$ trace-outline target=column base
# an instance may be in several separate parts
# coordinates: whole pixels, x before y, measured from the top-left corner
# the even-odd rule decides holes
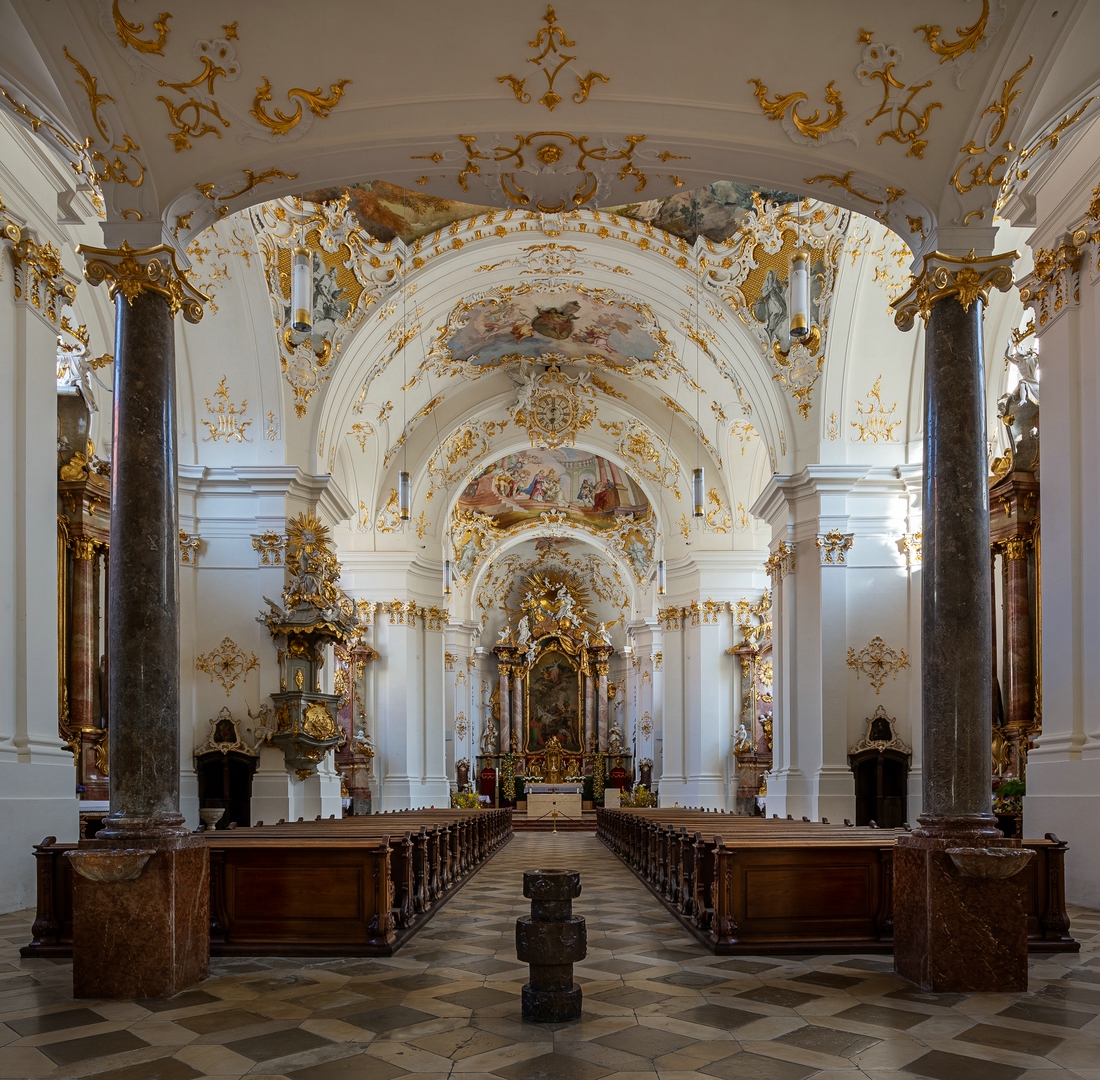
[[[1010,842],[970,837],[928,837],[915,834],[899,838],[894,853],[893,888],[894,924],[894,971],[924,989],[935,993],[1027,991],[1028,982],[1028,948],[1024,874],[997,880],[963,876],[946,851],[953,847],[1014,847]]]
[[[73,889],[73,976],[74,998],[168,998],[207,977],[209,968],[209,857],[203,838],[190,834],[135,840],[130,847],[94,840],[82,842],[74,860]],[[81,870],[80,853],[119,853],[114,860],[105,858],[102,865]],[[142,856],[123,854],[132,850],[152,852],[133,880],[119,880]],[[84,875],[92,872],[98,881]]]

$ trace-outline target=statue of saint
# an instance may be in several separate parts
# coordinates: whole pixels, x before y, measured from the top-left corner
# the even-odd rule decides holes
[[[480,746],[482,754],[488,756],[494,755],[497,751],[497,731],[491,713],[486,721],[485,727],[481,737]]]
[[[617,727],[613,727],[608,734],[608,753],[612,755],[620,755],[625,753],[621,735]]]
[[[524,615],[518,625],[516,637],[516,643],[520,646],[526,646],[531,636],[530,624],[528,616]]]

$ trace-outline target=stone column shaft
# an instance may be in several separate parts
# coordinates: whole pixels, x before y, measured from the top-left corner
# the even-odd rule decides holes
[[[499,684],[500,728],[500,750],[503,755],[511,752],[511,707],[510,677],[506,665],[500,665]]]
[[[94,726],[95,712],[95,678],[97,663],[96,654],[94,588],[96,560],[94,544],[78,537],[74,549],[72,584],[71,630],[69,641],[69,661],[68,684],[70,725],[77,731]]]
[[[603,670],[599,671],[597,694],[599,750],[606,753],[608,742],[608,680],[607,667],[603,664]]]
[[[996,823],[991,813],[992,610],[988,581],[989,528],[982,326],[984,302],[977,298],[966,311],[956,297],[948,296],[934,305],[928,318],[925,371],[925,433],[923,489],[922,610],[923,801],[922,830],[926,835],[978,830],[993,835]]]
[[[514,753],[524,753],[524,714],[523,691],[524,676],[518,669],[513,676],[513,705],[512,710]]]
[[[1005,667],[1005,724],[1021,733],[1026,732],[1032,725],[1034,711],[1030,608],[1028,570],[1028,543],[1024,538],[1014,537],[1004,543],[1005,576],[1004,581],[1005,643],[1004,647]]]
[[[111,811],[101,835],[143,835],[149,831],[178,830],[184,821],[179,811],[179,614],[174,335],[172,314],[163,296],[144,290],[131,301],[116,292],[115,432],[113,445],[111,539],[113,570],[109,601]]]
[[[587,753],[591,748],[592,739],[596,732],[596,719],[594,711],[595,687],[593,675],[589,674],[585,678],[584,725],[584,749]]]

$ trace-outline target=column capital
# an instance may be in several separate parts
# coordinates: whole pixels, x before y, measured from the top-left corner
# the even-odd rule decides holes
[[[895,312],[895,324],[904,332],[912,328],[915,318],[919,314],[926,324],[933,308],[940,300],[951,297],[957,300],[966,312],[978,297],[987,305],[990,290],[1008,291],[1013,282],[1012,264],[1019,256],[1016,251],[977,257],[972,249],[967,255],[959,257],[936,251],[924,256],[922,269],[912,287],[892,305]]]
[[[133,249],[125,239],[118,249],[109,249],[80,245],[77,250],[85,258],[84,277],[94,287],[107,281],[112,299],[120,290],[130,305],[141,292],[153,292],[165,298],[173,317],[181,311],[188,322],[198,323],[203,317],[203,306],[210,298],[196,289],[178,263],[175,250],[166,244],[143,249]]]
[[[60,326],[62,308],[75,301],[77,281],[65,273],[58,249],[49,242],[39,245],[27,230],[9,217],[0,198],[0,237],[10,241],[15,280],[14,285],[16,299],[28,304],[55,328]]]
[[[1079,297],[1079,277],[1082,259],[1082,251],[1088,244],[1097,242],[1100,230],[1091,233],[1085,225],[1071,233],[1067,233],[1059,245],[1053,248],[1035,247],[1033,254],[1033,271],[1020,282],[1020,293],[1023,304],[1034,312],[1037,330],[1040,335],[1055,318],[1068,308],[1075,305]]]
[[[844,534],[835,528],[823,534],[818,534],[815,539],[815,544],[819,551],[821,565],[847,565],[846,558],[847,552],[852,548],[854,541],[854,533]]]

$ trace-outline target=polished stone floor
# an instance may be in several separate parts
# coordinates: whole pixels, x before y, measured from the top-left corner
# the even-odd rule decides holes
[[[893,976],[888,957],[837,956],[721,958],[702,950],[591,833],[517,835],[397,957],[384,960],[216,960],[208,982],[169,1001],[109,1002],[72,1000],[70,963],[20,960],[17,947],[28,940],[32,912],[0,916],[0,1078],[107,1076],[113,1080],[177,1080],[205,1076],[308,1080],[390,1080],[397,1077],[515,1080],[800,1080],[805,1077],[958,1080],[1100,1080],[1100,912],[1072,911],[1082,953],[1035,958],[1029,994],[927,995]],[[573,909],[588,919],[589,956],[576,970],[584,991],[584,1017],[576,1023],[548,1027],[521,1022],[518,995],[527,970],[515,963],[514,918],[530,909],[521,894],[521,871],[541,865],[580,868],[584,890]]]

